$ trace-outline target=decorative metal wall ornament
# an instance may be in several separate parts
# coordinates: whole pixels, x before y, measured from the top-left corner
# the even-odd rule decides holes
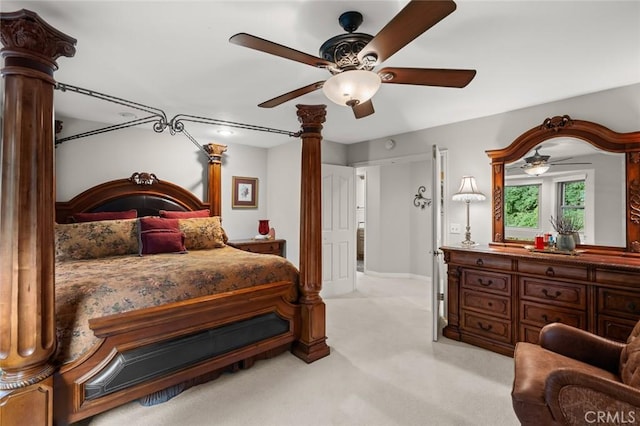
[[[190,122],[237,128],[270,133],[282,134],[292,137],[300,137],[301,131],[295,132],[211,118],[182,114],[177,114],[170,121],[163,110],[135,102],[98,92],[58,82],[54,88],[63,92],[73,92],[128,107],[149,115],[122,123],[93,130],[62,138],[56,138],[54,145],[58,145],[66,141],[95,135],[148,123],[153,123],[153,131],[161,133],[168,128],[171,135],[182,133],[211,161],[211,157],[207,150],[192,136],[186,131],[184,122]]]
[[[422,195],[426,191],[426,187],[425,186],[421,186],[418,188],[418,192],[415,196],[413,203],[415,207],[420,207],[421,209],[425,209],[425,207],[430,206],[432,202],[431,198],[427,198]]]

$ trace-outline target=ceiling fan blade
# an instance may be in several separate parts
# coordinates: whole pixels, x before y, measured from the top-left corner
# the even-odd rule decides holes
[[[574,165],[589,165],[593,163],[587,162],[576,162],[574,163],[547,163],[550,165],[555,166]]]
[[[378,73],[383,83],[407,84],[418,85],[463,88],[473,79],[476,74],[476,70],[442,69],[404,68],[387,67],[380,70]]]
[[[354,105],[352,108],[356,119],[363,118],[372,114],[375,112],[371,99],[368,101]]]
[[[325,68],[331,66],[335,66],[335,64],[329,61],[288,47],[245,33],[239,33],[232,36],[229,40],[231,43],[246,47],[302,63],[319,68]]]
[[[452,0],[442,1],[427,1],[413,0],[402,9],[358,54],[358,59],[362,62],[367,55],[374,54],[377,56],[377,63],[381,63],[390,57],[403,47],[451,13],[456,9],[456,5]]]
[[[320,81],[303,87],[284,94],[264,102],[258,105],[259,107],[266,108],[271,108],[298,97],[322,88],[324,81]]]
[[[573,159],[573,157],[567,157],[565,158],[560,159],[556,160],[553,160],[552,163],[555,163],[567,161]]]

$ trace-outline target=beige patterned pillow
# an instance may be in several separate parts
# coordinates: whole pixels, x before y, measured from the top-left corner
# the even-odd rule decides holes
[[[55,225],[55,261],[90,259],[138,253],[138,242],[137,219],[125,219],[123,220],[109,220]]]
[[[219,215],[214,217],[178,219],[180,230],[186,235],[185,244],[187,250],[209,249],[214,248],[220,248],[225,246],[224,235]]]

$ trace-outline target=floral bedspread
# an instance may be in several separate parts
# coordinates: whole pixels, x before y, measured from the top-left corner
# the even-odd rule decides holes
[[[226,246],[227,247],[205,250],[195,250],[185,254],[159,254],[140,257],[136,255],[114,256],[105,258],[56,262],[55,285],[56,316],[59,348],[57,359],[59,363],[67,363],[76,359],[99,341],[88,326],[89,319],[188,299],[278,281],[290,281],[298,285],[298,271],[290,262],[279,256],[250,253]]]

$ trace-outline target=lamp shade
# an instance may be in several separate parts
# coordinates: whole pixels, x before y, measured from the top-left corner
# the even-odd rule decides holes
[[[371,71],[363,70],[348,70],[332,76],[323,85],[323,91],[328,98],[335,103],[341,105],[352,106],[356,104],[365,102],[372,98],[378,90],[381,84],[381,79],[377,74]]]
[[[523,169],[526,174],[533,176],[537,176],[542,174],[548,171],[550,167],[550,165],[545,163],[540,163],[542,164],[535,164],[527,165],[523,166]]]
[[[455,201],[463,201],[467,202],[474,201],[481,201],[486,199],[485,195],[478,190],[475,178],[472,176],[463,176],[458,192],[453,195],[452,198]]]

